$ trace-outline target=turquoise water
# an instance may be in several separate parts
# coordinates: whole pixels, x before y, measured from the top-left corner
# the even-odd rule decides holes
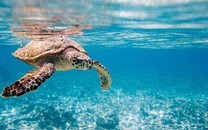
[[[14,82],[34,67],[24,63],[10,55],[16,50],[22,46],[26,45],[31,39],[15,36],[12,27],[30,23],[41,24],[53,29],[65,29],[69,26],[78,24],[85,25],[90,25],[94,27],[84,31],[83,35],[68,36],[80,43],[88,52],[91,58],[98,60],[106,67],[111,75],[113,82],[111,88],[105,92],[100,89],[99,78],[95,70],[83,71],[73,70],[71,71],[57,72],[49,79],[39,87],[37,91],[33,92],[17,98],[0,98],[0,129],[4,130],[17,129],[70,129],[127,130],[154,129],[159,130],[164,129],[169,130],[174,129],[208,129],[208,30],[208,2],[205,0],[178,0],[174,1],[170,0],[153,1],[143,0],[139,1],[116,0],[98,1],[94,0],[77,2],[73,1],[57,2],[59,1],[27,1],[21,0],[17,1],[13,0],[12,1],[2,0],[0,6],[0,90]]]

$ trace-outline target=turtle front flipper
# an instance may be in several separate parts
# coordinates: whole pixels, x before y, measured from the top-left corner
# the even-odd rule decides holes
[[[51,63],[45,63],[42,67],[36,70],[33,70],[29,72],[20,79],[13,84],[9,86],[5,87],[2,93],[2,97],[20,96],[28,92],[36,90],[39,86],[55,72],[55,68],[53,64]]]
[[[102,89],[105,90],[109,89],[111,85],[112,81],[111,77],[110,76],[110,75],[107,70],[102,64],[97,61],[93,60],[93,66],[97,71],[100,78],[100,84]]]

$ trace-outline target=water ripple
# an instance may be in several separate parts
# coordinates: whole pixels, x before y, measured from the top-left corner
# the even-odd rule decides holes
[[[47,29],[58,30],[63,30],[73,25],[91,25],[94,29],[90,31],[84,31],[83,37],[75,37],[82,45],[86,45],[114,47],[116,46],[121,47],[129,47],[162,49],[173,48],[207,48],[207,27],[208,29],[207,20],[208,17],[207,0],[182,0],[172,1],[162,0],[150,1],[143,0],[139,1],[113,0],[102,1],[90,0],[88,2],[81,0],[79,3],[71,1],[61,3],[56,0],[52,2],[47,0],[43,3],[39,0],[35,1],[28,1],[24,0],[16,1],[17,0],[10,1],[4,0],[0,2],[4,5],[0,9],[0,35],[1,45],[12,45],[19,44],[22,42],[26,43],[24,39],[20,39],[11,28],[24,25],[30,23],[42,25],[46,26]]]

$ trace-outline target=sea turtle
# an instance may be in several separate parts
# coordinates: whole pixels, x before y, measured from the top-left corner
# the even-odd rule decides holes
[[[15,57],[38,68],[29,72],[17,81],[11,85],[5,87],[2,93],[2,97],[20,96],[28,92],[36,90],[43,82],[47,79],[56,71],[62,71],[74,69],[83,70],[88,70],[94,67],[97,71],[100,78],[100,85],[103,90],[107,90],[111,86],[112,80],[106,68],[102,64],[95,60],[90,59],[86,51],[77,43],[71,39],[63,35],[54,36],[43,39],[34,39],[29,43],[12,54],[15,56]]]

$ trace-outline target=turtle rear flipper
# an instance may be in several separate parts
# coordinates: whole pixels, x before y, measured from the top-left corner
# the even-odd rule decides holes
[[[51,63],[46,63],[40,68],[36,70],[33,70],[29,72],[20,79],[13,84],[9,86],[5,87],[2,93],[2,96],[5,97],[16,96],[20,96],[28,92],[36,90],[39,86],[55,72],[55,68],[53,64]]]
[[[95,60],[93,60],[93,66],[97,71],[100,78],[100,84],[102,89],[105,90],[109,89],[111,85],[112,81],[111,77],[110,76],[110,75],[107,70],[102,64]]]

